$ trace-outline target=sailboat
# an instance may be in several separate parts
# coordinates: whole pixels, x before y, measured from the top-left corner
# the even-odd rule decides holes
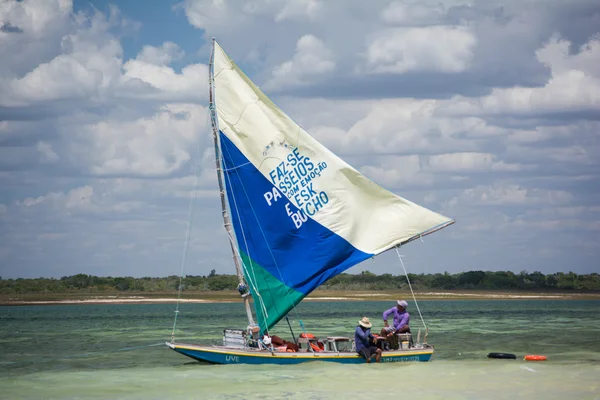
[[[176,342],[174,335],[166,345],[173,350],[194,359],[216,364],[294,364],[311,361],[324,361],[342,363],[365,363],[364,359],[354,351],[353,337],[330,337],[319,340],[304,330],[297,340],[292,330],[297,351],[283,350],[271,343],[269,331],[314,290],[328,280],[361,262],[451,225],[455,221],[411,202],[379,186],[334,154],[306,132],[267,97],[245,74],[213,38],[209,67],[209,105],[214,143],[217,177],[220,190],[224,226],[228,234],[239,283],[238,287],[248,318],[248,326],[244,329],[224,329],[223,344],[210,346]],[[381,362],[414,361],[429,361],[434,352],[432,344],[420,343],[420,336],[412,346],[383,351]]]

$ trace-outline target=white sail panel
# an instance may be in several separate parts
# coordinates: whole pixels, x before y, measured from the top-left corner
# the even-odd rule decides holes
[[[276,202],[290,202],[301,210],[301,214],[287,213],[299,229],[307,218],[311,218],[347,241],[357,249],[366,253],[377,254],[431,231],[452,223],[452,219],[429,210],[392,193],[373,182],[335,155],[306,132],[273,103],[235,64],[215,42],[214,81],[219,128],[239,150],[274,186],[273,191],[261,193],[259,201],[265,201],[270,205]]]

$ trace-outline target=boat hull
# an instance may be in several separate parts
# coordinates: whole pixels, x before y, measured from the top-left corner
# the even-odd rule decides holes
[[[307,352],[275,352],[226,348],[217,346],[204,346],[192,344],[176,344],[167,342],[166,345],[175,351],[196,360],[216,364],[271,364],[288,365],[314,361],[332,362],[346,364],[363,364],[367,361],[356,353],[350,352],[321,352],[317,353]],[[423,362],[430,361],[435,349],[431,348],[390,351],[382,352],[382,362],[413,362],[418,361]]]

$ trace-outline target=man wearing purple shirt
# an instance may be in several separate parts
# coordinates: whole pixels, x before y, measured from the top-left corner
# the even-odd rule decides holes
[[[398,300],[396,306],[386,310],[383,314],[384,327],[381,331],[380,335],[388,338],[398,333],[403,333],[407,332],[410,333],[409,322],[410,317],[408,312],[406,310],[408,303],[403,300]],[[393,325],[389,327],[388,321],[388,317],[393,314]]]

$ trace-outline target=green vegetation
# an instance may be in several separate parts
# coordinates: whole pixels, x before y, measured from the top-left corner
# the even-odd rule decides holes
[[[529,273],[525,271],[517,274],[510,272],[469,271],[455,274],[444,273],[430,274],[408,274],[414,290],[525,290],[529,291],[544,290],[592,292],[600,292],[600,275],[596,273],[585,275],[579,275],[572,272],[545,275],[540,272]],[[178,276],[137,278],[129,277],[100,277],[82,274],[59,278],[11,279],[0,279],[0,294],[6,295],[32,293],[46,294],[77,293],[81,292],[102,294],[118,292],[152,294],[178,291],[180,280]],[[378,275],[367,271],[360,274],[341,274],[322,285],[321,290],[403,290],[408,289],[406,277],[387,274]],[[200,292],[231,291],[237,288],[237,279],[235,275],[219,275],[213,269],[208,276],[187,276],[183,279],[181,289],[187,293]]]
[[[509,271],[470,271],[454,274],[445,273],[427,274],[407,274],[414,290],[511,290],[543,290],[582,291],[587,292],[600,291],[600,275],[596,273],[585,275],[579,275],[572,272],[566,273],[557,273],[545,275],[540,272],[529,273],[525,271],[517,274]],[[367,271],[357,275],[341,274],[325,283],[322,287],[329,289],[340,289],[344,290],[353,289],[387,290],[392,289],[408,289],[408,284],[405,276],[393,276],[389,274],[377,275]]]

